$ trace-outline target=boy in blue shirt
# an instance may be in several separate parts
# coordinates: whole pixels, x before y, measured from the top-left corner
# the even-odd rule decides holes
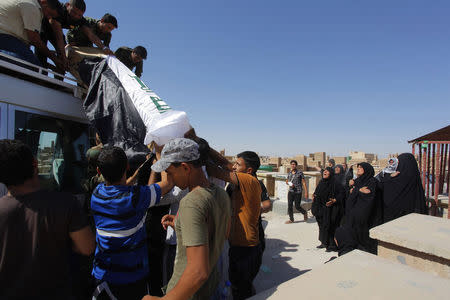
[[[147,292],[147,277],[149,273],[148,264],[148,251],[146,241],[145,220],[148,208],[152,206],[169,204],[160,202],[161,196],[173,188],[173,184],[168,180],[145,186],[126,186],[126,174],[129,167],[125,152],[119,147],[104,147],[100,153],[97,163],[97,170],[105,178],[105,183],[99,184],[92,194],[91,203],[91,210],[93,214],[96,228],[96,240],[97,244],[92,274],[97,279],[97,286],[93,295],[93,299],[104,299],[141,299]]]

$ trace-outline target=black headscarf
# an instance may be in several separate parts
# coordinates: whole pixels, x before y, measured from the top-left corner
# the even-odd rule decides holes
[[[413,155],[409,153],[404,153],[398,156],[398,166],[397,170],[399,173],[396,177],[385,176],[380,184],[383,191],[384,215],[384,222],[387,222],[410,213],[414,213],[427,214],[428,210],[426,205],[425,196],[417,163]]]
[[[328,167],[324,170],[328,170],[330,174],[328,178],[323,178],[323,174],[322,173],[322,178],[317,187],[314,194],[320,199],[328,201],[328,197],[329,199],[332,194],[332,190],[334,181],[334,176],[335,176],[333,168],[329,167]]]
[[[345,171],[342,165],[341,166],[340,164],[335,166],[335,170],[338,169],[340,170],[340,173],[336,174],[335,175],[334,177],[336,182],[341,184],[344,187],[346,183],[345,178]]]
[[[375,191],[375,187],[370,188],[368,186],[370,182],[374,179],[374,168],[368,163],[364,162],[357,165],[361,167],[364,169],[364,174],[363,174],[354,180],[354,183],[352,191],[349,195],[347,199],[345,207],[346,211],[346,214],[353,208],[356,202],[356,200],[360,193],[359,194],[359,189],[365,186],[369,188],[373,194]],[[374,183],[376,183],[375,180]]]
[[[345,223],[344,227],[347,234],[343,236],[346,239],[352,239],[351,248],[355,248],[357,244],[357,248],[366,251],[374,253],[376,252],[376,241],[371,239],[369,236],[369,230],[374,224],[374,220],[376,217],[376,196],[377,182],[374,176],[374,168],[368,163],[363,162],[357,165],[364,169],[364,173],[355,180],[354,187],[347,200],[345,216]],[[338,237],[337,238],[340,248],[349,246],[348,242],[340,241]],[[366,194],[359,190],[365,186],[370,192]]]

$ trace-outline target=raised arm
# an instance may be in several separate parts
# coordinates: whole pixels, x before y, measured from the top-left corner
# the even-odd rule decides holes
[[[166,172],[162,172],[161,175],[161,181],[156,183],[160,186],[161,190],[161,194],[164,195],[171,191],[174,186],[174,184],[170,176],[168,176]]]
[[[232,171],[233,166],[234,165],[230,162],[222,155],[217,151],[211,148],[209,152],[209,158],[216,164],[224,169],[231,171]]]
[[[239,183],[237,175],[234,171],[232,171],[218,167],[217,165],[211,163],[207,163],[206,168],[207,166],[207,171],[210,176],[214,177],[233,184],[238,185]]]
[[[62,60],[57,57],[54,53],[54,52],[50,51],[47,46],[43,43],[40,37],[38,32],[36,32],[25,29],[25,31],[30,42],[37,49],[43,54],[47,57],[51,59],[56,65],[59,68],[63,69],[64,66]]]
[[[56,20],[54,19],[50,19],[49,22],[50,25],[54,34],[56,41],[56,50],[58,55],[63,61],[65,67],[67,70],[68,62],[68,61],[65,54],[65,48],[64,37],[61,24]]]
[[[99,49],[103,50],[106,54],[110,55],[114,55],[114,53],[105,45],[103,43],[98,36],[93,33],[93,32],[88,26],[84,25],[81,28],[81,29],[85,35],[89,38],[90,41],[96,45]]]

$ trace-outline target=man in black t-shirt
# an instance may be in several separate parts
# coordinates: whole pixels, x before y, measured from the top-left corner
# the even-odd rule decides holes
[[[126,47],[121,47],[116,50],[115,54],[118,59],[132,71],[134,67],[136,76],[140,78],[142,74],[143,70],[143,62],[147,57],[147,51],[145,47],[141,46],[138,46],[133,49]]]
[[[0,299],[71,299],[69,266],[68,259],[71,248],[84,255],[91,255],[95,248],[94,236],[88,225],[86,217],[79,202],[67,193],[51,192],[40,189],[37,164],[28,146],[19,141],[3,140],[0,143],[0,180],[8,187],[9,193],[0,199]]]
[[[271,210],[272,206],[269,195],[267,189],[261,179],[259,181],[261,188],[261,213],[265,213]],[[262,225],[262,220],[260,215],[259,222],[259,239],[261,244],[262,252],[263,253],[265,249],[265,236],[264,229]]]
[[[86,17],[86,24],[98,38],[102,41],[105,46],[109,47],[112,36],[111,32],[118,27],[117,19],[107,12],[100,20],[97,20],[92,18]],[[85,33],[83,32],[82,27],[78,26],[77,28],[71,29],[67,32],[67,41],[71,46],[84,47],[93,47],[93,43]]]

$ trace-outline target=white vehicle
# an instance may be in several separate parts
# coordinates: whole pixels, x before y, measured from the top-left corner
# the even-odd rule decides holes
[[[82,184],[87,177],[87,163],[85,155],[87,150],[92,146],[94,140],[93,131],[90,127],[84,113],[81,96],[83,92],[73,79],[66,77],[61,81],[47,75],[54,73],[50,70],[41,68],[19,59],[0,53],[0,139],[18,139],[29,145],[38,161],[39,175],[43,187],[52,190],[71,192],[76,195],[83,194]]]

